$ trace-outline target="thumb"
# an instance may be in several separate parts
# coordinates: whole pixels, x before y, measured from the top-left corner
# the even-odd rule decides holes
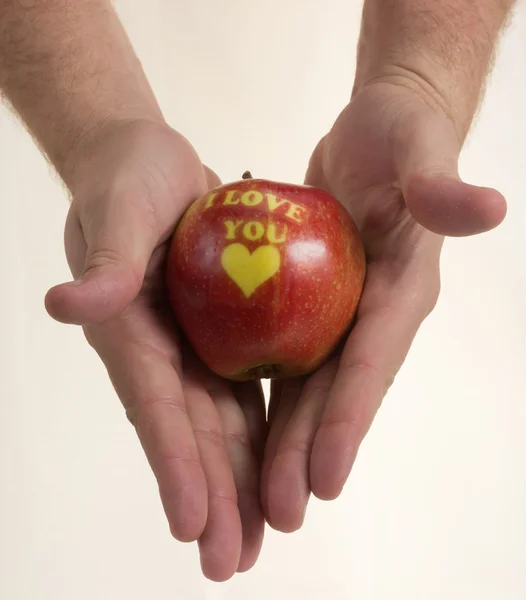
[[[80,219],[71,211],[66,225],[65,242],[69,262],[76,280],[56,286],[48,291],[45,301],[46,309],[51,316],[60,322],[82,325],[101,323],[121,313],[138,294],[142,286],[146,270],[154,249],[159,242],[159,235],[151,209],[139,206],[126,197],[126,202],[117,200],[94,202],[85,210]]]
[[[458,173],[458,161],[460,146],[453,124],[446,118],[434,112],[419,112],[401,120],[393,132],[393,153],[407,208],[415,219],[428,230],[441,235],[450,236],[467,236],[484,232],[494,228],[501,223],[506,214],[506,202],[503,196],[494,189],[470,185],[460,180]]]

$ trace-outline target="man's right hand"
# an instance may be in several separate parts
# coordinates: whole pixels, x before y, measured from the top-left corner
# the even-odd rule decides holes
[[[160,493],[172,533],[178,540],[199,542],[203,572],[210,579],[222,581],[253,566],[262,545],[264,523],[259,500],[259,462],[266,435],[265,407],[261,387],[255,383],[231,385],[215,376],[200,363],[181,339],[169,307],[163,277],[164,258],[172,231],[188,204],[219,182],[217,176],[203,165],[189,142],[162,122],[136,120],[109,127],[84,155],[76,158],[69,182],[73,197],[65,232],[66,255],[75,281],[56,286],[47,293],[46,306],[51,316],[61,322],[83,325],[86,337],[103,361],[116,390],[136,431],[158,482]]]

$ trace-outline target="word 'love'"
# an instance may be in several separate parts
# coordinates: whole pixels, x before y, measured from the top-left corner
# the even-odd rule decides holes
[[[307,212],[306,208],[287,199],[279,198],[275,195],[270,193],[263,193],[256,190],[250,190],[242,193],[237,190],[232,190],[227,192],[220,202],[222,206],[237,205],[242,205],[246,207],[256,207],[265,202],[270,213],[281,214],[292,221],[300,223]],[[213,192],[206,197],[204,209],[208,209],[214,206],[220,192]]]

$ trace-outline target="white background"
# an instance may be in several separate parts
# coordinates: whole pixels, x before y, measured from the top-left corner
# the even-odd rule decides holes
[[[150,471],[97,356],[86,344],[79,329],[54,323],[44,311],[43,298],[47,288],[70,277],[61,246],[67,202],[59,185],[23,128],[4,110],[0,112],[0,358],[0,599],[5,600],[171,600],[265,600],[271,593],[284,600],[496,600],[523,600],[526,596],[526,317],[525,183],[526,179],[526,11],[523,4],[503,42],[485,103],[462,157],[461,174],[469,182],[497,187],[509,200],[508,218],[497,231],[475,238],[447,241],[443,257],[443,290],[437,309],[426,322],[361,451],[354,473],[340,500],[327,504],[311,501],[304,530],[289,536],[268,531],[261,559],[254,570],[219,586],[201,578],[196,546],[179,544],[170,538]],[[117,5],[169,122],[190,138],[202,156],[225,180],[237,179],[246,168],[261,177],[301,182],[310,151],[347,101],[352,83],[361,2],[348,0],[268,0],[264,2],[193,0],[128,0]]]

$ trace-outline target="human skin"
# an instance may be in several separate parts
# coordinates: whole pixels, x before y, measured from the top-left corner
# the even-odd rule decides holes
[[[493,228],[504,218],[505,202],[496,191],[470,186],[458,180],[457,159],[479,101],[499,34],[513,3],[502,0],[366,0],[355,83],[351,102],[313,153],[306,181],[330,191],[350,210],[359,225],[368,256],[368,277],[357,324],[343,352],[307,379],[287,381],[272,389],[269,441],[261,388],[253,384],[229,384],[207,371],[183,342],[167,304],[161,269],[170,234],[189,203],[220,183],[216,175],[203,165],[189,142],[166,124],[139,62],[108,0],[48,0],[41,2],[0,1],[0,88],[66,184],[72,200],[65,231],[66,255],[75,280],[52,288],[46,296],[46,309],[57,321],[78,324],[104,363],[155,474],[172,534],[179,540],[199,542],[203,573],[218,582],[253,566],[262,545],[264,516],[274,528],[289,532],[300,527],[310,492],[324,499],[336,498],[346,481],[360,443],[421,322],[435,305],[439,287],[438,261],[444,235],[469,235]],[[260,479],[261,457],[266,440],[265,457]]]
[[[72,199],[65,230],[66,255],[75,281],[54,287],[46,296],[46,308],[57,321],[82,325],[87,339],[102,359],[129,418],[135,427],[156,479],[171,531],[179,541],[198,541],[203,571],[208,578],[221,581],[252,566],[261,548],[264,524],[259,497],[259,462],[266,431],[264,398],[259,384],[227,384],[205,369],[182,341],[166,300],[162,267],[167,244],[175,225],[190,202],[221,182],[213,172],[205,167],[188,141],[166,124],[139,62],[109,2],[105,0],[48,0],[36,3],[0,0],[0,87],[67,186]]]
[[[354,88],[350,101],[313,153],[306,177],[307,183],[326,189],[345,205],[356,220],[364,242],[368,261],[366,281],[356,324],[342,352],[311,376],[274,385],[269,411],[270,429],[262,472],[262,500],[267,520],[277,530],[292,531],[301,527],[310,493],[324,500],[336,499],[346,482],[360,446],[387,391],[404,360],[421,323],[435,307],[440,289],[439,258],[445,236],[468,236],[490,230],[504,220],[507,203],[498,191],[467,184],[458,177],[458,158],[484,90],[500,33],[509,15],[514,2],[487,0],[475,3],[464,0],[369,0],[365,1]]]

